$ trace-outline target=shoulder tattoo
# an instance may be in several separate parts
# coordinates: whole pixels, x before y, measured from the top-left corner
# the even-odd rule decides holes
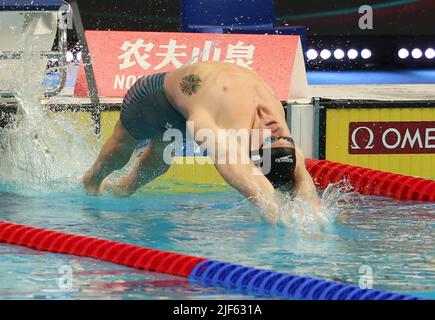
[[[181,82],[180,83],[180,87],[182,91],[185,95],[191,96],[192,94],[197,93],[198,89],[200,88],[201,80],[199,76],[194,74],[190,74],[182,78]]]

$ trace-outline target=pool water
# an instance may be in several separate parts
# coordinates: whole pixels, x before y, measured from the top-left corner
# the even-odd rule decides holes
[[[89,197],[79,188],[73,190],[54,192],[23,191],[7,185],[0,185],[0,220],[59,231],[109,239],[141,246],[193,255],[277,271],[336,280],[359,285],[362,275],[372,274],[373,288],[407,293],[426,298],[435,298],[435,204],[420,202],[403,202],[377,197],[358,196],[336,199],[337,217],[320,228],[309,228],[299,225],[274,227],[262,222],[254,208],[232,189],[203,191],[195,193],[174,193],[170,190],[146,190],[124,200],[107,195],[100,197]],[[0,244],[0,299],[17,298],[44,299],[245,299],[244,294],[190,284],[187,279],[134,269],[86,258],[40,252],[22,247]],[[59,284],[66,269],[71,271],[72,286],[66,289]]]
[[[20,107],[16,122],[6,130],[0,129],[0,220],[70,233],[99,237],[151,248],[170,251],[283,272],[336,280],[358,285],[361,279],[372,273],[373,288],[408,293],[427,298],[435,298],[435,204],[418,202],[402,202],[381,198],[346,195],[338,188],[325,190],[323,197],[330,213],[326,222],[319,223],[302,204],[289,202],[283,206],[281,223],[276,228],[263,222],[255,208],[232,189],[212,188],[201,186],[185,186],[191,193],[177,193],[169,184],[163,188],[147,189],[127,199],[118,199],[111,196],[91,197],[85,194],[79,182],[85,171],[91,165],[104,141],[93,133],[92,127],[80,123],[80,115],[48,114],[41,107],[39,78],[34,67],[37,56],[30,54],[33,42],[24,36],[25,47],[21,66],[14,71],[17,79],[13,84]],[[138,270],[91,259],[46,253],[0,243],[0,299],[191,299],[204,298],[208,299],[247,298],[243,294],[189,284],[186,279]]]

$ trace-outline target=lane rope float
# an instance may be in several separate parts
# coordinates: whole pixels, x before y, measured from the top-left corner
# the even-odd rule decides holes
[[[352,186],[353,190],[361,194],[368,195],[384,196],[400,200],[414,200],[435,202],[435,181],[421,178],[397,174],[376,170],[340,163],[323,160],[306,159],[305,163],[308,171],[314,180],[318,188],[325,189],[330,183],[333,184],[342,181],[346,181]]]
[[[68,254],[96,259],[130,267],[189,278],[191,282],[207,286],[236,290],[242,294],[289,299],[350,300],[418,300],[419,298],[404,294],[370,289],[361,289],[356,286],[328,280],[294,275],[239,265],[187,255],[141,247],[109,240],[59,232],[6,222],[0,222],[0,242],[27,247],[38,250],[61,254]]]

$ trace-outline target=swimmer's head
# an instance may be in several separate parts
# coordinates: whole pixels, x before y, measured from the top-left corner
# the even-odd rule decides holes
[[[292,138],[283,136],[271,136],[266,139],[264,143],[257,152],[253,152],[253,160],[256,165],[260,167],[264,175],[271,183],[275,189],[286,191],[292,191],[295,186],[295,176],[296,160],[295,145]]]

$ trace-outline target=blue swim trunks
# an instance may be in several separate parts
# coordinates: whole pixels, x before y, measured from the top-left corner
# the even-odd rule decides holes
[[[121,109],[120,120],[131,136],[138,140],[143,140],[156,137],[161,138],[165,130],[172,128],[181,130],[184,135],[186,128],[186,120],[172,105],[169,101],[165,93],[163,84],[166,73],[158,73],[139,78],[127,92],[123,100]]]

